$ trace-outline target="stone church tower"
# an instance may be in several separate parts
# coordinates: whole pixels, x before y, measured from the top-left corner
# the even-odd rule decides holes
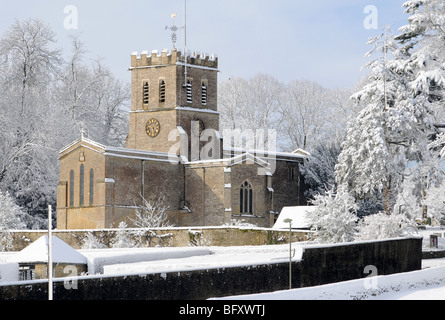
[[[134,53],[131,58],[132,88],[132,100],[129,133],[127,141],[127,148],[134,149],[169,153],[176,143],[175,132],[179,138],[182,131],[176,131],[182,129],[188,135],[186,150],[173,150],[186,155],[188,159],[194,160],[195,153],[191,153],[192,145],[191,137],[197,134],[192,135],[192,123],[197,122],[199,132],[209,127],[219,132],[219,115],[217,111],[217,84],[218,60],[214,55],[210,56],[196,52],[187,58],[187,77],[183,56],[176,49],[169,53],[166,49],[161,52],[155,50],[149,56],[146,51],[140,54]]]
[[[135,53],[131,54],[131,92],[132,96],[128,136],[125,148],[110,147],[82,136],[59,152],[60,168],[60,180],[57,187],[57,229],[91,229],[115,227],[123,220],[130,226],[136,210],[143,203],[142,198],[151,201],[162,200],[163,206],[168,208],[169,223],[176,226],[211,226],[229,224],[237,219],[261,227],[271,227],[277,214],[283,206],[305,205],[299,167],[307,154],[301,150],[291,153],[282,153],[264,150],[246,150],[224,145],[219,126],[219,114],[217,108],[217,87],[218,57],[195,52],[187,55],[187,60],[177,49],[169,50]]]

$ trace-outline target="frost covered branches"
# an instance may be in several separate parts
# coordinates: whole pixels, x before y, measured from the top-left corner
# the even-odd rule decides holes
[[[353,105],[349,100],[350,92],[346,90],[328,90],[315,82],[304,80],[295,80],[286,84],[279,81],[270,75],[259,74],[250,79],[234,78],[221,83],[218,92],[218,109],[221,114],[221,128],[246,130],[263,129],[266,133],[269,128],[277,130],[278,149],[286,151],[293,151],[299,148],[310,151],[318,145],[336,139],[341,139],[343,136],[346,120],[354,111]]]
[[[418,17],[409,19],[411,24],[400,29],[405,36],[392,37],[387,27],[381,36],[369,42],[373,47],[372,54],[381,52],[381,56],[366,65],[370,70],[370,82],[351,97],[357,102],[365,105],[364,109],[348,125],[348,129],[336,169],[336,178],[338,183],[357,196],[367,198],[378,193],[382,195],[384,211],[388,214],[392,212],[402,190],[413,173],[414,166],[423,173],[419,181],[430,175],[438,168],[434,163],[438,156],[436,150],[430,147],[436,133],[434,125],[440,115],[438,105],[443,89],[443,65],[445,61],[441,56],[441,68],[437,63],[440,58],[431,47],[432,42],[424,40],[431,37],[429,28],[431,24],[418,21]],[[425,10],[436,1],[420,1],[414,6],[412,1],[404,5],[409,7],[409,12],[420,10],[419,6]],[[423,35],[419,34],[418,30],[423,30]],[[427,190],[417,189],[419,193]],[[410,40],[412,45],[406,45]]]
[[[315,230],[315,237],[317,242],[324,243],[328,243],[349,242],[353,241],[357,232],[357,226],[358,218],[356,214],[358,207],[355,202],[355,199],[348,193],[341,191],[335,193],[331,190],[327,190],[325,195],[316,195],[312,203],[317,207],[308,217],[313,230]]]
[[[308,217],[314,232],[311,240],[320,243],[336,243],[393,238],[404,236],[411,234],[414,230],[414,224],[404,213],[396,213],[389,215],[382,211],[358,218],[359,206],[353,196],[343,190],[339,189],[336,194],[331,190],[327,190],[324,195],[316,195],[312,203],[317,206]]]
[[[130,219],[135,226],[139,228],[148,228],[167,227],[171,226],[168,221],[168,215],[167,213],[168,207],[164,205],[164,198],[160,197],[153,201],[152,200],[148,200],[141,196],[142,200],[142,206],[137,206],[135,216],[137,217],[134,219]]]
[[[78,39],[73,39],[73,51],[71,57],[63,59],[61,50],[56,47],[56,35],[47,24],[37,19],[23,21],[15,21],[7,31],[0,36],[0,114],[0,132],[2,139],[0,143],[0,188],[7,191],[25,211],[34,216],[44,215],[48,204],[55,204],[58,175],[57,153],[61,148],[79,137],[80,128],[88,129],[88,133],[91,138],[108,145],[121,146],[125,141],[130,89],[115,78],[99,59],[90,66],[82,61],[85,50]]]

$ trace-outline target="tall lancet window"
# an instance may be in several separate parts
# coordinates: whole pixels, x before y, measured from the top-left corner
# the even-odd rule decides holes
[[[84,166],[85,165],[81,164],[80,169],[80,173],[79,190],[79,206],[83,206],[84,204]]]
[[[253,192],[252,185],[247,181],[246,181],[241,185],[240,192],[240,213],[243,214],[253,214]]]
[[[69,188],[69,206],[72,207],[74,206],[74,171],[72,170],[70,171]]]
[[[89,190],[89,204],[92,205],[94,204],[94,169],[90,169],[90,173]]]
[[[191,104],[192,102],[192,85],[190,81],[187,81],[186,89],[187,95],[187,103]]]

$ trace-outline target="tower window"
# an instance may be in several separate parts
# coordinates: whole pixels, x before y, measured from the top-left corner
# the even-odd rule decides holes
[[[165,102],[166,88],[165,90],[166,85],[165,87],[165,81],[163,80],[160,81],[159,96],[159,100],[161,103]]]
[[[143,85],[143,104],[148,104],[149,102],[149,84],[148,82],[144,82]]]
[[[81,164],[80,169],[80,173],[79,190],[79,206],[83,206],[84,204],[84,166],[85,165]]]
[[[202,83],[202,105],[206,105],[207,103],[207,87],[205,83]]]
[[[192,86],[190,81],[187,81],[186,89],[187,93],[187,103],[191,104],[192,102]]]
[[[241,186],[240,191],[240,213],[243,214],[253,214],[253,191],[252,186],[249,182],[245,181]]]
[[[94,204],[94,169],[90,169],[90,175],[89,192],[89,204],[92,205]]]
[[[69,189],[69,206],[72,207],[74,206],[74,172],[72,169],[70,172]]]

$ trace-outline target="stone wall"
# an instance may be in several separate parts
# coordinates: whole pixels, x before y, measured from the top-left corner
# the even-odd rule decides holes
[[[280,231],[268,229],[263,229],[228,227],[203,227],[201,228],[171,228],[147,229],[144,233],[140,234],[140,229],[125,229],[130,233],[137,231],[138,235],[134,237],[142,241],[145,246],[150,247],[160,246],[165,247],[179,247],[199,245],[226,246],[253,245],[264,245],[288,243],[289,231]],[[98,229],[94,230],[54,230],[53,235],[58,237],[75,249],[81,249],[82,242],[88,232],[90,232],[104,244],[108,244],[115,236],[119,229]],[[33,242],[42,236],[48,233],[45,231],[12,231],[14,247],[11,251],[20,251]],[[305,241],[308,231],[292,231],[292,241]]]
[[[248,294],[289,289],[289,266],[287,262],[272,264],[178,272],[119,277],[87,277],[79,278],[77,282],[77,289],[66,289],[62,280],[55,281],[54,294],[55,299],[96,300],[146,300],[150,299],[175,300],[198,300],[231,295]],[[305,248],[301,261],[292,263],[292,288],[313,286],[340,281],[344,281],[361,278],[368,276],[364,271],[365,267],[371,265],[376,267],[379,275],[413,271],[421,269],[421,238],[405,238],[373,242],[366,242],[341,245],[313,247]],[[37,283],[14,286],[0,286],[0,300],[47,299],[47,283]]]

